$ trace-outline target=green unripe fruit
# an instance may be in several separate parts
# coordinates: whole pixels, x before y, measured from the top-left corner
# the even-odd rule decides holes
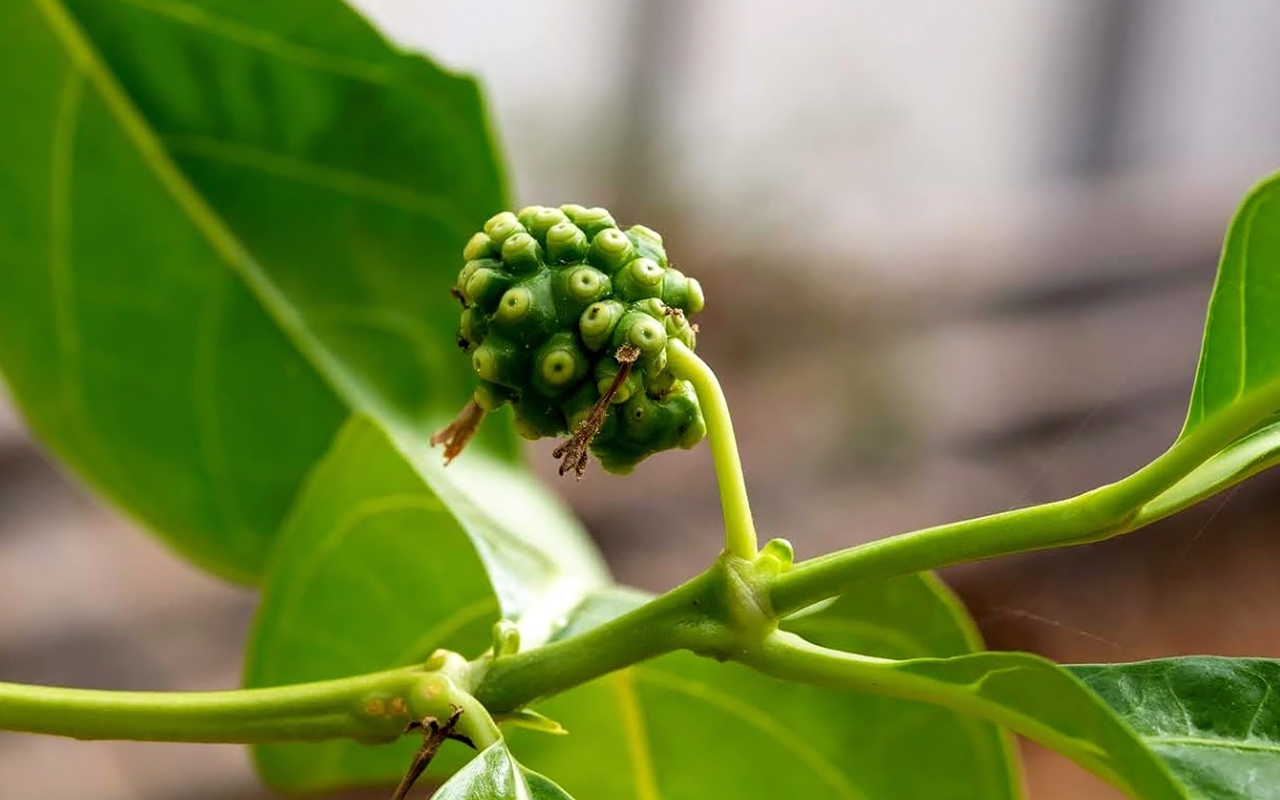
[[[494,411],[514,399],[516,393],[507,387],[481,380],[473,393],[473,400],[483,409],[488,412]]]
[[[607,229],[616,229],[616,223],[607,210],[598,207],[590,208],[577,207],[572,211],[563,205],[561,208],[578,227],[582,229],[588,240],[594,240],[597,234]]]
[[[665,270],[655,261],[649,258],[638,258],[631,261],[615,274],[615,285],[619,294],[630,300],[636,300],[663,295],[664,279]]]
[[[614,331],[625,312],[623,304],[616,300],[605,300],[593,303],[584,310],[579,321],[579,330],[583,341],[587,348],[594,351],[599,350],[612,340]]]
[[[514,281],[512,276],[498,270],[485,267],[480,267],[470,274],[463,292],[464,299],[488,313],[492,313],[496,308],[499,301]]]
[[[518,274],[526,274],[536,271],[543,264],[542,249],[533,236],[525,232],[516,232],[507,238],[502,245],[502,261],[509,271]]]
[[[613,384],[622,367],[615,359],[605,358],[597,362],[594,372],[596,380],[596,389],[601,397],[607,392]],[[638,391],[642,390],[644,383],[642,373],[633,369],[618,387],[610,403],[617,404],[624,403]]]
[[[485,223],[484,230],[491,240],[494,246],[500,248],[507,238],[513,234],[525,230],[516,215],[510,212],[500,212]]]
[[[625,344],[632,344],[640,350],[642,357],[654,357],[661,353],[665,354],[667,338],[663,325],[643,311],[634,310],[625,312],[613,332],[612,345],[615,350]]]
[[[486,233],[482,232],[478,232],[472,236],[465,247],[463,253],[464,258],[468,261],[489,257],[495,254],[496,249],[493,245],[492,241]]]
[[[591,266],[580,264],[562,268],[555,273],[552,282],[552,290],[562,322],[567,323],[578,320],[586,308],[594,302],[608,296],[612,290],[612,284],[608,276]]]
[[[601,231],[592,238],[588,256],[590,262],[610,275],[616,272],[636,255],[634,246],[624,233],[615,228],[608,228]]]
[[[697,281],[670,267],[661,235],[640,224],[622,231],[607,210],[569,204],[558,207],[534,206],[494,215],[462,248],[466,261],[453,288],[464,304],[457,331],[479,381],[471,404],[447,439],[455,456],[482,414],[512,404],[518,432],[532,439],[575,432],[562,448],[569,470],[582,466],[587,444],[608,471],[626,472],[652,453],[678,446],[690,446],[704,436],[705,426],[691,388],[668,369],[668,343],[674,339],[693,349],[696,337],[687,315],[702,308],[704,300]]]
[[[569,332],[561,332],[553,335],[535,351],[532,378],[532,385],[546,397],[555,397],[563,394],[575,387],[590,370],[590,363],[586,354],[577,343],[577,337]]]
[[[533,344],[541,341],[555,330],[557,325],[556,310],[551,287],[552,275],[544,270],[518,283],[503,294],[492,316],[492,324],[495,329],[514,341],[526,344]]]
[[[552,226],[546,233],[546,250],[548,262],[558,264],[579,262],[585,258],[588,248],[588,241],[584,232],[573,223],[565,221]]]
[[[477,375],[483,380],[512,389],[519,390],[528,382],[528,355],[526,350],[515,343],[505,339],[496,334],[490,334],[472,353],[472,366]]]

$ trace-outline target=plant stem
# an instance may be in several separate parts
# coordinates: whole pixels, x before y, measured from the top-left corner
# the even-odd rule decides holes
[[[669,368],[676,377],[691,382],[696,393],[708,428],[708,438],[718,482],[725,528],[725,550],[731,555],[748,560],[755,557],[757,550],[757,537],[751,513],[739,454],[728,405],[719,382],[711,368],[691,350],[678,340],[670,340],[667,347]]]
[[[679,649],[701,649],[715,636],[717,624],[714,618],[716,576],[714,567],[690,581],[620,616],[577,635],[551,642],[538,648],[495,659],[474,691],[475,698],[495,715],[515,710],[539,698],[552,695],[636,663]]]
[[[465,709],[458,728],[481,746],[496,740],[496,730],[483,708],[440,676],[412,667],[335,680],[277,687],[205,692],[141,692],[98,690],[0,683],[0,730],[58,735],[84,739],[110,739],[220,743],[250,743],[319,740],[344,737],[365,741],[391,741],[403,733],[409,720],[433,716],[447,718],[455,706]]]
[[[803,562],[778,578],[771,595],[774,609],[783,615],[838,594],[855,582],[890,578],[899,575],[1012,554],[1099,541],[1136,529],[1148,521],[1138,515],[1141,509],[1217,453],[1271,415],[1280,404],[1280,378],[1262,386],[1196,426],[1158,458],[1125,479],[1066,500],[928,528],[866,543]]]
[[[968,682],[956,683],[934,678],[919,667],[946,663],[948,659],[921,659],[898,661],[854,654],[822,647],[789,632],[778,630],[767,636],[759,647],[742,656],[741,661],[765,674],[785,680],[845,690],[916,700],[947,707],[967,715],[998,723],[1071,758],[1131,796],[1137,796],[1132,787],[1114,771],[1100,752],[1085,739],[1071,735],[1010,704],[1006,704],[975,689]],[[998,658],[1009,654],[988,654]]]

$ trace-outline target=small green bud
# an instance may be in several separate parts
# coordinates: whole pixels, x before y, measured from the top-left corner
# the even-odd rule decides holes
[[[579,322],[579,330],[584,343],[589,350],[597,351],[604,347],[612,338],[614,331],[624,314],[624,306],[618,300],[605,300],[593,303],[584,310]]]
[[[585,234],[589,240],[594,240],[597,234],[607,229],[616,228],[616,223],[607,210],[598,207],[588,208],[581,208],[573,214],[563,206],[561,208]]]
[[[484,231],[490,238],[494,247],[500,248],[507,238],[513,234],[524,230],[516,215],[510,212],[501,212],[488,220],[485,224]]]
[[[668,266],[668,262],[662,238],[657,232],[643,225],[634,225],[627,230],[627,236],[635,246],[638,253],[643,257],[651,258],[664,268]]]
[[[515,393],[511,389],[481,379],[473,394],[473,400],[486,412],[494,411],[514,399]]]
[[[494,658],[517,654],[520,646],[520,632],[515,623],[510,620],[503,619],[495,623],[492,632],[492,649]]]
[[[472,353],[472,363],[474,371],[483,380],[519,391],[526,383],[528,378],[528,355],[524,348],[492,332]]]
[[[570,222],[565,221],[552,226],[546,233],[546,249],[548,262],[558,264],[580,262],[585,256],[588,249],[588,240],[582,230]]]
[[[672,268],[666,271],[661,280],[660,294],[663,300],[667,305],[687,311],[687,307],[690,297],[690,280],[679,270]]]
[[[578,320],[586,307],[596,301],[606,297],[612,292],[612,284],[608,276],[591,266],[582,264],[568,266],[556,272],[552,280],[552,290],[559,312],[560,319],[566,322]]]
[[[584,206],[577,204],[563,204],[558,207],[566,216],[570,221],[576,223],[579,214],[587,210]]]
[[[496,250],[489,236],[483,232],[477,232],[470,239],[464,249],[463,254],[464,258],[468,261],[489,257],[496,254]]]
[[[643,311],[633,310],[625,313],[614,330],[612,338],[612,346],[615,351],[624,344],[629,343],[635,345],[641,352],[642,357],[653,357],[660,353],[664,354],[667,339],[663,325]]]
[[[635,256],[635,248],[625,234],[615,228],[607,228],[592,237],[588,257],[591,262],[608,274],[612,275]]]
[[[525,232],[517,232],[508,237],[502,245],[502,261],[509,271],[518,274],[527,274],[535,271],[541,267],[543,262],[541,247],[533,236]]]
[[[561,224],[571,224],[563,211],[553,207],[539,207],[530,216],[526,222],[522,216],[521,220],[527,229],[536,239],[545,244],[550,229]]]
[[[639,300],[645,298],[663,296],[664,301],[671,304],[663,295],[664,281],[664,270],[657,262],[649,258],[638,258],[631,261],[615,274],[615,283],[619,294],[630,300]]]
[[[526,344],[540,341],[556,329],[556,308],[551,292],[551,273],[544,271],[518,283],[503,294],[494,311],[492,322],[493,327],[514,341]]]
[[[772,560],[771,571],[786,572],[794,563],[794,548],[787,539],[775,538],[767,542],[760,550],[758,558]]]
[[[513,277],[504,272],[486,267],[481,267],[472,272],[467,281],[466,287],[463,291],[464,298],[488,313],[492,313],[497,306],[499,301],[514,281]]]
[[[577,338],[573,333],[563,331],[553,335],[535,351],[532,378],[533,386],[546,397],[559,396],[575,386],[589,372],[590,364],[586,355],[577,343]]]
[[[599,360],[596,364],[594,372],[597,391],[601,397],[612,385],[622,367],[616,359],[607,357]],[[619,386],[610,402],[614,404],[623,403],[643,387],[643,381],[641,373],[633,369]]]
[[[546,207],[538,205],[532,205],[522,208],[516,212],[517,219],[526,230],[529,230],[532,224],[534,216],[541,210]]]
[[[485,268],[495,270],[501,270],[501,263],[493,259],[479,259],[466,262],[460,271],[455,282],[455,288],[462,294],[465,301],[471,302],[467,295],[467,285],[470,278],[478,269]]]

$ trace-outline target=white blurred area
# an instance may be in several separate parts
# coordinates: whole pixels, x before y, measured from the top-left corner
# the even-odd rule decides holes
[[[356,0],[398,42],[479,77],[490,101],[518,203],[595,203],[662,230],[675,259],[708,288],[699,349],[718,371],[732,404],[761,535],[791,537],[802,556],[898,531],[1070,494],[1117,477],[1164,449],[1181,423],[1220,238],[1240,194],[1280,164],[1280,4],[1272,0],[683,0]],[[234,685],[253,593],[224,586],[183,563],[60,476],[0,406],[0,679],[136,688],[205,688]],[[1274,544],[1275,484],[1164,527],[1152,537],[948,572],[994,646],[1035,650],[1067,661],[1121,660],[1192,651],[1280,656]],[[654,458],[624,482],[593,470],[584,484],[557,483],[599,539],[620,579],[655,590],[669,586],[715,555],[720,514],[706,448]],[[241,749],[67,742],[0,734],[0,772],[14,796],[148,800],[264,797]],[[1033,800],[1115,797],[1075,769],[1030,753]],[[550,475],[549,448],[533,448],[533,463]]]
[[[1280,104],[1273,101],[1280,72],[1280,6],[1269,0],[995,0],[811,1],[641,0],[634,2],[419,2],[415,0],[357,0],[394,39],[480,77],[492,100],[521,202],[628,202],[637,196],[674,214],[691,215],[689,226],[734,240],[724,246],[802,248],[803,254],[894,253],[990,226],[1035,225],[1037,210],[1098,181],[1144,182],[1156,193],[1212,191],[1225,202],[1280,163]]]

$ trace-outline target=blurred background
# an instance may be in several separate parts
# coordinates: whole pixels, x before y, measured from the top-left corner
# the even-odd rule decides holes
[[[1257,179],[1280,166],[1279,5],[1268,0],[936,0],[505,2],[358,0],[394,40],[482,78],[521,203],[606,205],[623,223],[641,221],[662,231],[679,267],[702,280],[708,296],[699,350],[717,370],[732,404],[761,535],[791,538],[800,557],[904,530],[1065,496],[1123,476],[1166,447],[1181,426],[1221,236],[1239,196]],[[0,678],[143,689],[233,686],[254,597],[198,573],[92,499],[47,460],[0,398]],[[1262,476],[1196,509],[1120,541],[957,568],[944,575],[970,606],[991,647],[1032,650],[1064,661],[1126,660],[1199,652],[1280,657],[1279,476]],[[705,448],[650,460],[625,482],[593,469],[583,484],[556,484],[595,533],[620,579],[656,591],[687,577],[718,551],[719,510],[708,453]],[[263,797],[241,748],[70,742],[0,734],[0,773],[13,797],[155,800]],[[1026,750],[1033,799],[1118,797],[1071,764],[1035,749]],[[549,446],[530,449],[533,462],[551,480]]]

